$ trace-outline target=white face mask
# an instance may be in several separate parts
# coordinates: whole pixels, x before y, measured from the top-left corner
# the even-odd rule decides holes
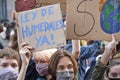
[[[74,76],[74,72],[72,71],[65,71],[63,72],[57,72],[57,80],[73,80]]]
[[[7,68],[1,69],[0,72],[0,80],[17,80],[18,75],[18,71],[17,71],[14,69],[9,67]]]

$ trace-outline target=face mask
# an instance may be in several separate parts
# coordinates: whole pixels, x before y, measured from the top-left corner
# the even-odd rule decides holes
[[[74,76],[74,72],[72,71],[66,71],[64,72],[57,72],[57,80],[73,80]]]
[[[1,70],[0,71],[0,80],[17,80],[18,75],[18,71],[15,70],[15,69],[8,67],[9,68],[5,68]]]
[[[109,80],[120,80],[120,78],[109,78]]]
[[[48,64],[46,63],[41,63],[36,65],[36,69],[40,76],[44,76],[48,74]]]

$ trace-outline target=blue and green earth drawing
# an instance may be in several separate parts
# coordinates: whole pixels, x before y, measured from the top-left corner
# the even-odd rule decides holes
[[[100,21],[101,27],[104,32],[109,34],[118,33],[120,30],[120,0],[107,0],[104,4],[102,8],[102,10],[100,16]]]

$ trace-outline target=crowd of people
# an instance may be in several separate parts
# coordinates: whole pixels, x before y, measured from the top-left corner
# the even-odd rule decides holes
[[[83,40],[66,40],[67,44],[64,47],[60,48],[48,49],[37,52],[33,52],[34,48],[30,46],[26,43],[22,43],[21,45],[21,49],[18,48],[17,33],[17,22],[14,15],[12,23],[7,19],[2,19],[0,23],[0,39],[6,40],[8,41],[7,45],[4,45],[4,43],[0,41],[0,80],[120,80],[120,43],[116,41],[115,35],[111,35],[111,41],[109,42],[94,40],[87,41]]]
[[[34,48],[30,46],[26,43],[22,43],[21,46],[22,47],[19,51],[18,47],[17,38],[16,24],[15,22],[11,22],[11,24],[8,24],[8,20],[5,20],[1,21],[1,30],[0,28],[1,33],[3,33],[5,29],[5,34],[6,35],[2,34],[1,39],[5,39],[8,40],[8,44],[7,46],[3,46],[3,43],[1,43],[0,58],[0,80],[120,80],[120,64],[119,57],[120,59],[119,52],[119,44],[120,43],[116,42],[115,37],[116,36],[112,35],[112,41],[106,44],[106,42],[101,41],[97,41],[93,40],[89,41],[75,40],[66,40],[67,42],[67,44],[62,48],[57,49],[57,48],[40,51],[35,53],[31,51],[34,49]],[[6,29],[3,28],[5,27]]]

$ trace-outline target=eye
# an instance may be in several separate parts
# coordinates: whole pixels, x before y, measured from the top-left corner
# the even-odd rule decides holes
[[[15,64],[11,64],[12,67],[15,68],[18,66],[18,65],[14,63]]]
[[[64,66],[58,66],[58,68],[56,69],[60,70],[64,70]]]
[[[6,67],[9,65],[7,63],[4,63],[0,65],[5,68]]]
[[[41,58],[40,63],[46,63],[46,61],[42,59]]]
[[[40,60],[34,60],[36,64],[42,63],[46,63],[48,62],[42,59]]]
[[[114,78],[118,77],[117,76],[117,73],[111,73],[111,77]]]
[[[61,66],[60,69],[63,70],[64,70],[64,66]]]
[[[69,64],[68,67],[68,69],[73,69],[73,65],[71,64]]]

